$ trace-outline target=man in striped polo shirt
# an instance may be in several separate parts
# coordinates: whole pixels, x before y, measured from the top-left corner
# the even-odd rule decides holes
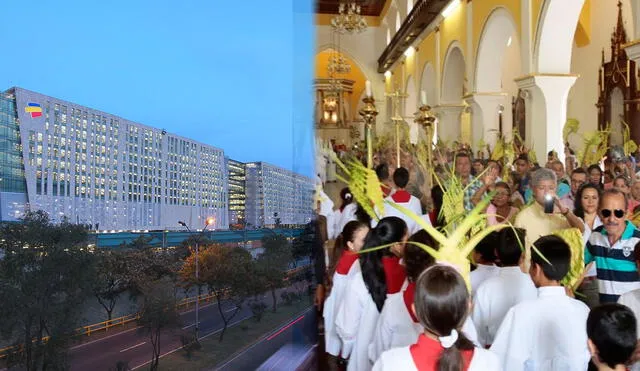
[[[599,212],[603,225],[595,229],[591,235],[585,249],[585,265],[595,261],[597,273],[600,302],[616,302],[619,296],[629,291],[640,288],[640,282],[634,255],[634,247],[640,240],[640,231],[636,229],[632,223],[625,218],[628,203],[625,194],[616,189],[610,189],[605,191],[600,199]]]

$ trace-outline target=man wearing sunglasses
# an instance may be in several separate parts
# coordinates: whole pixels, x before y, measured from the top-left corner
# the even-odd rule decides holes
[[[585,252],[585,265],[595,261],[597,273],[600,303],[616,302],[621,294],[640,288],[640,282],[634,256],[634,247],[640,240],[640,233],[630,221],[626,220],[626,213],[628,202],[624,193],[617,189],[610,189],[605,191],[600,199],[599,212],[603,225],[593,231],[586,245]]]

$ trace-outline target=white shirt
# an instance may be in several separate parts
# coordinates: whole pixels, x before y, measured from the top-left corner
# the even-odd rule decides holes
[[[414,362],[408,346],[406,347],[391,349],[383,353],[373,367],[373,371],[418,371]],[[502,371],[499,359],[494,354],[487,350],[480,348],[475,348],[474,353],[469,366],[468,371]]]
[[[537,298],[537,291],[529,275],[523,274],[519,267],[504,267],[499,269],[498,275],[487,279],[477,290],[474,296],[474,305],[472,317],[477,329],[479,342],[483,345],[491,345],[501,323],[509,309],[517,304],[526,300]]]
[[[398,190],[386,198],[385,197],[385,201],[399,205],[410,210],[419,217],[423,217],[421,205],[419,199],[412,195],[409,196],[409,201],[405,202],[398,202],[393,199],[402,192],[402,190]],[[410,236],[416,232],[421,229],[419,225],[412,219],[403,213],[392,206],[385,202],[384,209],[384,215],[379,215],[382,217],[396,216],[404,220],[407,225]]]
[[[378,320],[373,338],[369,347],[369,358],[373,363],[377,360],[383,352],[393,348],[404,347],[416,343],[420,334],[424,332],[423,326],[418,322],[414,322],[410,314],[404,299],[404,294],[406,290],[406,285],[400,293],[388,295]],[[462,328],[462,331],[468,339],[477,345],[479,345],[475,326],[470,316],[468,316]]]
[[[582,235],[583,243],[583,247],[585,246],[589,239],[593,231],[583,219],[584,226],[584,230]],[[594,277],[597,275],[597,271],[595,263],[591,265],[589,270],[585,273],[585,277]],[[602,225],[604,225],[598,215],[594,220],[593,229],[594,229]]]
[[[500,268],[495,265],[478,264],[475,270],[470,273],[470,277],[472,293],[472,297],[474,295],[480,285],[486,280],[490,278],[498,275]]]
[[[335,227],[333,231],[333,238],[337,238],[337,236],[341,234],[346,224],[351,221],[357,220],[355,214],[357,210],[357,202],[353,202],[344,207],[342,211],[336,209],[336,215],[334,220],[335,222]]]
[[[342,303],[340,303],[335,320],[336,331],[342,342],[342,356],[349,359],[347,371],[367,371],[371,369],[372,365],[369,359],[368,349],[373,336],[379,315],[377,308],[367,289],[363,279],[362,274],[356,274],[349,281],[346,289],[347,295],[343,295]]]
[[[333,276],[331,291],[324,304],[323,310],[325,338],[325,346],[326,352],[334,356],[339,356],[342,348],[342,342],[336,331],[335,321],[335,317],[339,308],[339,304],[342,303],[343,297],[351,278],[360,273],[360,265],[358,260],[356,260],[351,267],[346,275],[335,272]]]
[[[512,371],[522,370],[551,371],[583,371],[587,369],[590,356],[587,347],[586,322],[590,309],[583,303],[567,296],[564,287],[560,286],[538,288],[538,299],[525,301],[510,309],[497,333],[491,349],[499,358],[503,368]]]

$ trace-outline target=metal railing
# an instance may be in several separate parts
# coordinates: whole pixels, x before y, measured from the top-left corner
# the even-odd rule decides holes
[[[81,336],[85,335],[89,336],[93,333],[101,331],[107,331],[111,328],[119,326],[121,327],[131,322],[136,321],[140,318],[140,313],[136,313],[127,315],[81,327],[75,330],[73,336]],[[176,304],[176,308],[179,310],[185,309],[196,303],[196,297],[189,297],[181,300]],[[21,350],[24,345],[23,344],[18,346],[9,346],[4,348],[0,348],[0,359],[6,358],[8,353]],[[308,264],[287,271],[287,276],[290,277],[312,267]],[[209,294],[207,295],[200,295],[199,302],[214,302],[216,294]],[[222,299],[228,298],[231,291],[227,289],[222,292]],[[44,342],[48,341],[49,337],[48,335],[41,340]],[[36,342],[35,338],[32,342]]]

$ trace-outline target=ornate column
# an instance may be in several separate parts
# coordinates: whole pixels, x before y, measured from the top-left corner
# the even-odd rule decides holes
[[[566,121],[568,93],[578,76],[570,74],[535,74],[516,79],[519,88],[524,89],[526,109],[526,143],[529,148],[533,148],[539,161],[544,161],[548,151],[555,150],[558,154],[559,159],[564,162],[563,128]],[[544,167],[544,162],[539,164]]]
[[[477,152],[478,148],[475,148],[481,139],[493,149],[501,129],[503,134],[507,138],[511,137],[512,129],[511,111],[508,94],[504,93],[475,93],[465,97],[465,101],[471,106],[472,112],[472,146]],[[502,119],[500,116],[502,111]]]

